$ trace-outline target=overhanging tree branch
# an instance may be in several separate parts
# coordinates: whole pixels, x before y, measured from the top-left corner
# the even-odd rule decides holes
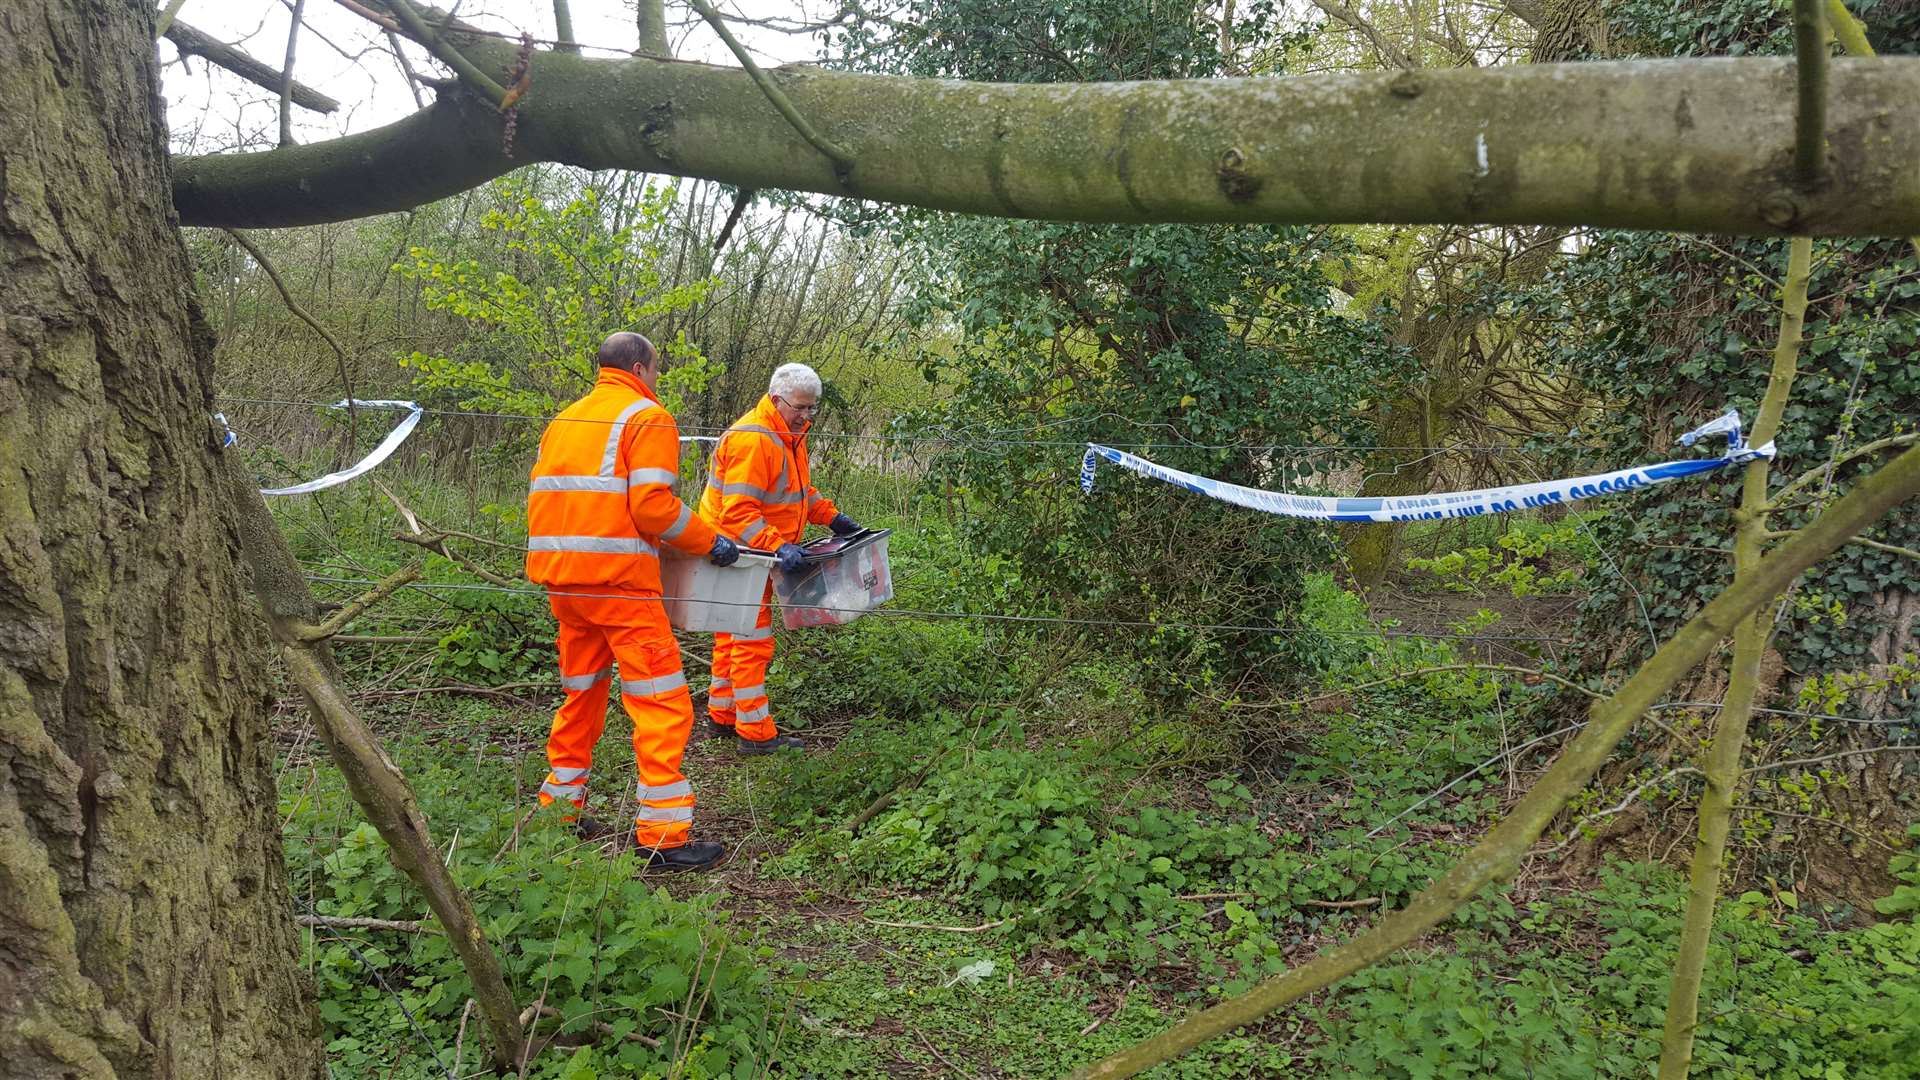
[[[1826,0],[1827,23],[1847,54],[1857,57],[1874,57],[1876,53],[1866,36],[1864,25],[1847,9],[1843,0]],[[1920,257],[1920,235],[1913,235],[1914,230],[1903,229],[1901,231],[1909,233],[1909,239],[1917,257]]]
[[[495,112],[452,95],[404,121],[355,136],[264,154],[181,158],[175,165],[175,201],[185,224],[245,226],[309,225],[413,207],[459,192],[533,160],[698,177],[744,187],[813,191],[964,212],[1079,221],[1376,222],[1548,224],[1723,232],[1884,235],[1920,232],[1920,58],[1834,61],[1829,67],[1828,182],[1803,190],[1792,179],[1794,64],[1788,59],[1638,61],[1304,77],[1045,85],[982,84],[786,67],[767,73],[814,126],[860,163],[857,177],[843,184],[836,167],[763,103],[745,71],[698,64],[541,54],[541,94],[522,106],[513,158],[502,153]],[[512,45],[451,35],[480,68],[510,68]]]
[[[162,36],[171,41],[181,54],[199,56],[211,63],[239,77],[278,94],[282,90],[283,72],[187,24],[175,20],[167,26]],[[293,104],[312,111],[330,114],[339,108],[338,101],[298,82],[292,84],[289,93]]]
[[[1724,640],[1742,620],[1783,591],[1801,573],[1902,502],[1920,493],[1920,448],[1910,449],[1864,481],[1710,602],[1667,641],[1610,699],[1594,704],[1589,723],[1509,814],[1444,874],[1401,909],[1386,916],[1369,931],[1299,967],[1266,980],[1247,993],[1208,1008],[1160,1034],[1076,1072],[1076,1078],[1132,1076],[1371,965],[1409,943],[1463,905],[1487,885],[1510,876],[1545,827],[1606,760],[1632,723]]]

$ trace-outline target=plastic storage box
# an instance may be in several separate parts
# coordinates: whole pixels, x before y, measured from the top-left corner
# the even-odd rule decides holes
[[[689,556],[662,545],[661,569],[664,607],[671,626],[686,631],[740,633],[754,629],[765,590],[768,573],[774,562],[771,554],[743,547],[737,562],[728,567],[715,566],[705,556]]]
[[[783,625],[788,629],[848,623],[891,600],[893,592],[887,553],[889,530],[866,530],[844,537],[824,537],[803,545],[808,559],[802,569],[791,574],[775,570],[773,588],[782,606]]]

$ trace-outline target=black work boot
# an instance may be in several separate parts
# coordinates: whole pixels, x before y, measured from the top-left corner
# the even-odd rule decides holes
[[[680,846],[662,849],[642,847],[638,850],[648,859],[643,869],[670,872],[701,870],[712,868],[723,860],[726,853],[722,843],[707,841],[691,841]]]
[[[572,823],[576,834],[582,842],[595,843],[602,842],[612,838],[620,831],[592,817],[582,816]]]
[[[769,739],[756,741],[741,737],[736,744],[736,749],[739,754],[747,756],[755,756],[771,754],[784,749],[791,749],[797,751],[805,749],[803,741],[796,736],[782,734]]]
[[[708,737],[716,738],[733,739],[738,737],[737,727],[733,724],[724,724],[713,721],[709,716],[707,726]]]

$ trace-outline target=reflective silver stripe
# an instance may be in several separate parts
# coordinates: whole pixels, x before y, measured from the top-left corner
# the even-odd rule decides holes
[[[582,691],[591,690],[594,686],[610,677],[613,673],[613,668],[609,667],[598,672],[580,675],[562,676],[560,682],[562,688],[571,691]]]
[[[553,766],[551,770],[552,780],[562,783],[584,782],[589,772],[589,768],[570,768]]]
[[[716,490],[723,495],[749,495],[766,504],[783,505],[799,502],[804,496],[803,492],[784,492],[776,493],[754,485],[743,483],[732,483],[718,484],[709,478],[707,486],[711,490]]]
[[[748,640],[765,640],[773,637],[774,631],[770,626],[737,633],[730,635],[735,641]]]
[[[643,784],[637,785],[637,798],[642,801],[659,800],[689,796],[692,792],[690,781],[684,779],[673,783],[657,787],[649,787]]]
[[[711,680],[710,686],[710,690],[728,689],[732,686],[730,679],[725,677],[716,677]]]
[[[735,697],[742,700],[766,696],[765,684],[758,684],[752,686],[739,688],[735,692]]]
[[[625,408],[617,417],[611,426],[604,452],[600,472],[601,476],[613,476],[615,472],[616,460],[626,425],[632,416],[656,405],[651,399],[643,398]]]
[[[628,485],[616,477],[576,475],[554,475],[534,478],[530,484],[529,492],[554,491],[586,491],[612,493],[623,493]]]
[[[742,724],[754,723],[767,719],[770,714],[770,705],[764,703],[758,707],[737,712],[736,722]]]
[[[649,484],[674,485],[678,479],[678,474],[672,470],[661,468],[643,468],[632,470],[625,484],[629,488]]]
[[[570,800],[584,797],[585,783],[568,784],[564,785],[546,781],[541,788],[541,792],[557,799],[566,799]]]
[[[692,510],[683,503],[675,522],[660,534],[661,540],[671,540],[680,535],[689,524],[692,518]]]
[[[623,679],[621,683],[622,693],[630,696],[641,697],[659,696],[688,686],[683,672],[654,678],[633,680]]]
[[[616,554],[657,554],[655,547],[642,538],[635,537],[555,536],[534,536],[529,538],[528,551],[581,552]]]
[[[636,821],[649,823],[660,822],[691,822],[693,819],[694,807],[676,807],[664,808],[641,805],[636,816]]]
[[[768,522],[763,519],[756,519],[741,531],[741,539],[751,545],[758,536],[772,529]]]

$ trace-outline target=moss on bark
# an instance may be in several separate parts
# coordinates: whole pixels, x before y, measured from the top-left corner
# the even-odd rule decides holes
[[[0,1071],[10,1077],[319,1076],[318,1020],[300,970],[280,845],[261,653],[236,568],[232,515],[210,422],[210,349],[191,299],[187,257],[170,219],[170,179],[154,79],[153,11],[138,5],[21,0],[0,12],[0,235],[0,661]]]

